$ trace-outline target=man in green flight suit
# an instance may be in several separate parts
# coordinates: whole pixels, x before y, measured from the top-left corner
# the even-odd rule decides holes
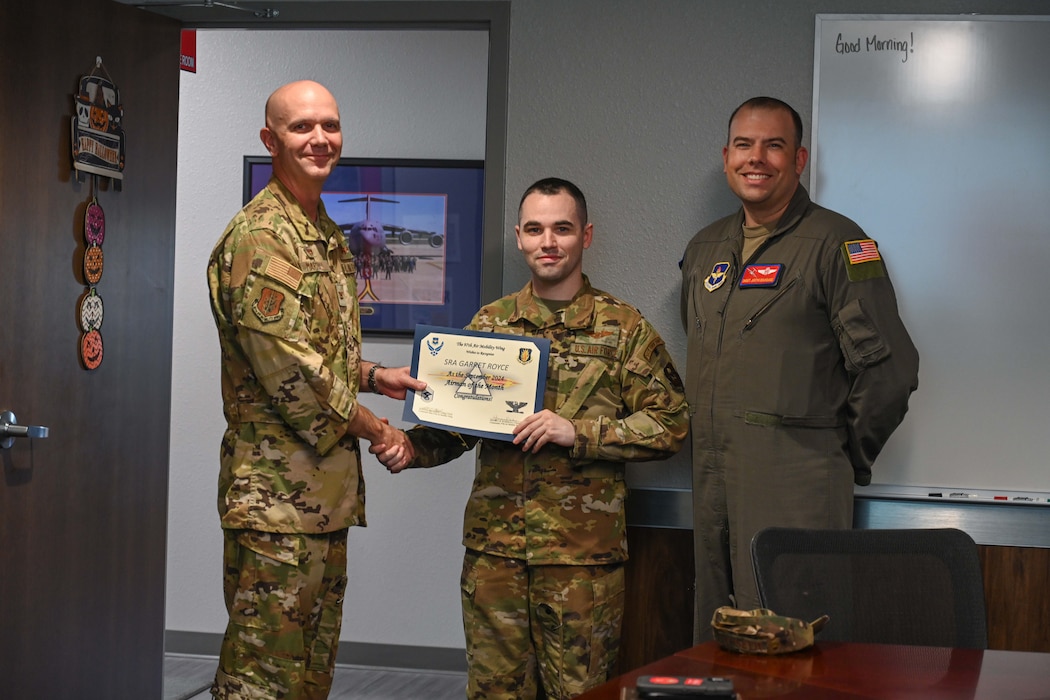
[[[341,230],[326,214],[321,198],[323,183],[340,157],[342,137],[338,106],[328,90],[313,81],[298,81],[279,88],[267,100],[261,139],[272,157],[273,179],[232,219],[212,252],[208,267],[210,298],[222,355],[222,397],[228,426],[221,444],[218,504],[224,536],[224,591],[229,618],[212,695],[223,700],[311,700],[328,697],[339,637],[346,580],[346,541],[349,526],[365,525],[364,492],[358,438],[387,445],[392,463],[410,460],[413,449],[403,435],[356,401],[359,388],[403,400],[406,389],[423,390],[405,367],[393,369],[361,360],[361,339],[354,264]]]
[[[470,330],[543,337],[552,341],[542,410],[525,418],[515,427],[513,442],[481,438],[475,479],[466,509],[463,540],[466,550],[461,582],[468,665],[467,697],[477,700],[526,700],[544,696],[553,700],[570,698],[605,681],[614,667],[619,644],[624,596],[624,563],[626,556],[624,461],[665,459],[680,450],[688,431],[688,416],[681,381],[659,334],[634,307],[592,286],[582,271],[582,252],[591,245],[593,233],[583,193],[569,181],[549,177],[528,187],[520,203],[516,239],[532,275],[525,288],[481,308],[468,326]],[[474,448],[480,438],[419,426],[408,432],[416,455],[409,467],[433,467]],[[393,473],[401,470],[402,454],[378,442],[370,448]]]
[[[699,231],[688,243],[682,260],[681,316],[687,339],[687,391],[691,407],[696,605],[695,638],[710,639],[714,610],[727,605],[746,610],[761,607],[750,556],[750,541],[758,531],[770,526],[836,529],[852,528],[854,485],[870,484],[873,462],[903,418],[918,381],[918,353],[899,315],[895,293],[880,248],[856,223],[813,202],[799,180],[808,160],[801,118],[790,105],[772,97],[755,97],[741,104],[731,115],[722,162],[728,185],[741,202],[740,209]]]

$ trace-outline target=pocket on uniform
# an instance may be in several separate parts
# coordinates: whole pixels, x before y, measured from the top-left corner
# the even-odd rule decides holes
[[[301,541],[297,536],[248,530],[238,533],[237,540],[240,545],[262,556],[280,563],[297,566],[301,552]]]
[[[475,608],[475,600],[477,583],[476,556],[472,556],[469,552],[464,558],[461,574],[460,586],[461,592],[463,622],[465,630],[476,629],[477,625],[474,612]],[[473,657],[474,649],[471,641],[474,635],[466,634],[466,654],[469,659]]]
[[[327,672],[331,668],[332,654],[337,647],[341,626],[342,610],[348,578],[344,575],[334,579],[331,586],[325,594],[316,635],[312,643],[309,656],[310,662],[309,666],[310,670],[322,671]]]
[[[235,592],[231,597],[230,620],[233,624],[258,631],[252,634],[278,632],[284,627],[280,601],[275,599],[274,590],[281,588],[296,569],[300,551],[300,543],[298,537],[248,530],[237,533],[236,541],[239,551]]]
[[[594,610],[592,618],[591,641],[591,674],[609,673],[615,664],[619,649],[625,598],[625,582],[624,567],[620,564],[612,572],[594,581]]]
[[[859,299],[855,299],[844,306],[835,317],[832,324],[837,336],[848,370],[855,373],[872,366],[887,358],[890,352],[873,320],[867,315]]]
[[[612,673],[619,650],[624,603],[624,568],[622,564],[614,565],[589,567],[594,574],[588,582],[578,581],[571,585],[565,594],[567,599],[560,610],[552,609],[551,629],[544,628],[554,642],[556,650],[550,653],[559,665],[556,675],[561,692],[567,697],[578,695],[606,681]],[[537,614],[542,618],[542,610]]]

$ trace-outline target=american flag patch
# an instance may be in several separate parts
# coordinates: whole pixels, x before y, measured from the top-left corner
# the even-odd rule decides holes
[[[873,261],[881,260],[877,245],[873,239],[864,239],[863,240],[849,241],[844,244],[848,259],[850,264],[856,264]]]
[[[284,260],[271,256],[267,260],[263,274],[273,278],[287,285],[293,290],[297,290],[304,274],[298,269]]]

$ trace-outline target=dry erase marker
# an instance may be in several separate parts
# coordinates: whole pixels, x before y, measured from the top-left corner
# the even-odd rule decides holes
[[[949,497],[956,498],[979,498],[978,494],[959,492],[952,492]]]
[[[928,492],[928,497],[941,497],[944,495],[940,492],[930,492],[929,494]]]

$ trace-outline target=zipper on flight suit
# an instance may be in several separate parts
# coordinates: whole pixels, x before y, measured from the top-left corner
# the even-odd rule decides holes
[[[800,280],[797,275],[781,288],[776,295],[769,300],[753,314],[748,319],[741,330],[742,334],[748,332],[759,318],[763,315]]]

